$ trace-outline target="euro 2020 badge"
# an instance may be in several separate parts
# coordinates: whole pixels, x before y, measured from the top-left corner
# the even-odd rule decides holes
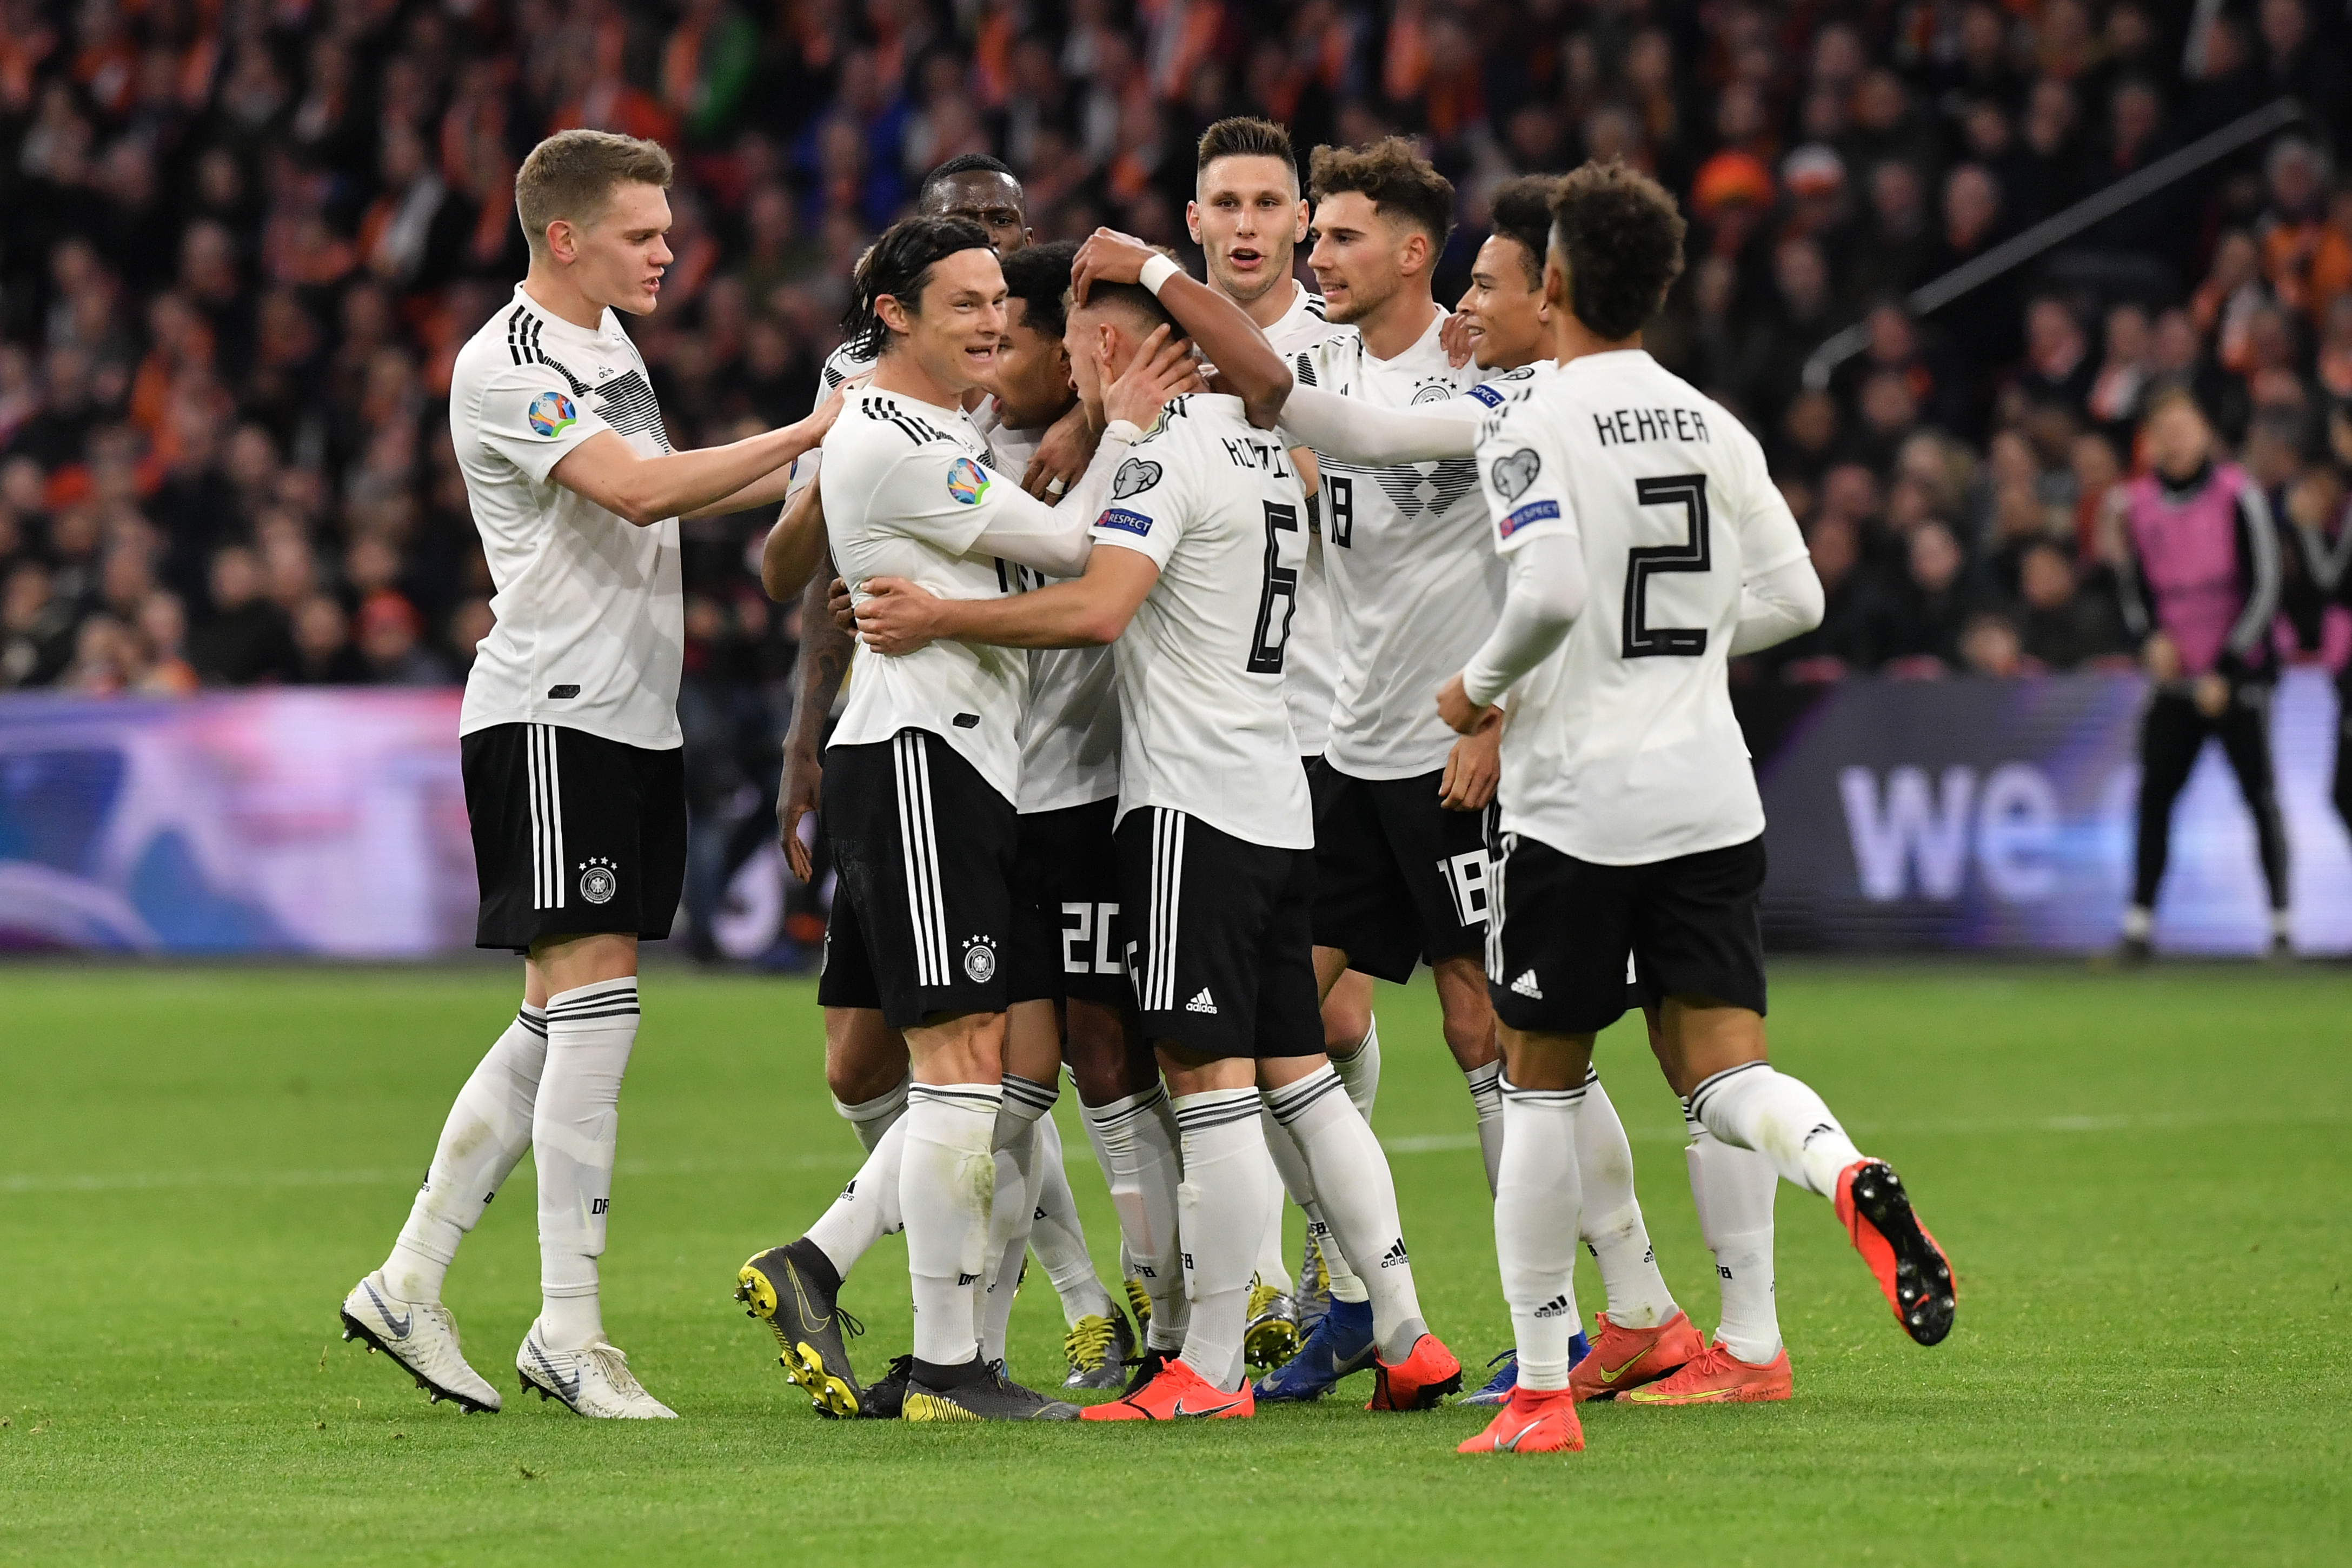
[[[947,487],[951,497],[961,505],[975,505],[983,498],[991,481],[989,475],[979,464],[967,458],[958,458],[951,465],[948,473]]]
[[[577,422],[576,405],[564,394],[551,390],[539,395],[529,406],[527,418],[533,432],[542,437],[553,437]]]
[[[580,895],[591,904],[601,906],[610,901],[617,890],[616,868],[614,863],[603,858],[593,858],[583,863],[580,879]]]

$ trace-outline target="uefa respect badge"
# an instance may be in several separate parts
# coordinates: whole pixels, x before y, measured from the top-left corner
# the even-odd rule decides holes
[[[979,464],[967,458],[959,458],[951,465],[948,473],[947,487],[950,494],[958,503],[975,506],[983,497],[991,482],[990,476]]]
[[[530,405],[526,417],[533,432],[542,437],[553,437],[577,422],[576,407],[571,399],[561,392],[551,391],[541,394]]]

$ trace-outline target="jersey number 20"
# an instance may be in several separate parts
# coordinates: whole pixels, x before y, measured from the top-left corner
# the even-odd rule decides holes
[[[1266,501],[1263,588],[1246,670],[1253,674],[1280,674],[1283,669],[1285,648],[1296,604],[1298,574],[1297,569],[1279,566],[1280,532],[1298,531],[1297,512],[1294,507]]]
[[[1646,592],[1652,575],[1669,573],[1707,573],[1710,569],[1709,515],[1703,473],[1637,479],[1637,497],[1641,506],[1682,506],[1687,521],[1687,539],[1685,544],[1633,548],[1630,551],[1622,616],[1622,658],[1629,659],[1646,657],[1700,657],[1706,650],[1708,634],[1706,628],[1650,627],[1646,623]]]

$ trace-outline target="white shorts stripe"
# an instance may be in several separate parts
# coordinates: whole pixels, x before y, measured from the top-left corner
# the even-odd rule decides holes
[[[560,910],[566,906],[565,873],[566,858],[563,832],[558,736],[553,726],[541,726],[546,750],[545,767],[549,816],[551,830],[551,843],[548,870],[552,907]]]
[[[547,869],[551,832],[548,818],[548,793],[542,752],[541,725],[530,724],[524,727],[527,782],[531,835],[530,868],[532,883],[532,909],[543,910],[549,907],[551,895]]]
[[[1176,1007],[1176,967],[1186,814],[1171,808],[1154,808],[1154,826],[1150,959],[1143,1005],[1145,1010],[1170,1011]]]
[[[919,986],[948,985],[947,942],[927,752],[921,734],[903,731],[894,742],[893,750],[908,909],[913,931]]]

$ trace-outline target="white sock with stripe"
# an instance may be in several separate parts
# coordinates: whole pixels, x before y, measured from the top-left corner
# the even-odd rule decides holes
[[[1111,1317],[1114,1309],[1110,1297],[1096,1271],[1067,1178],[1062,1140],[1055,1119],[1050,1113],[1037,1120],[1034,1194],[1030,1248],[1055,1289],[1066,1326],[1074,1327],[1085,1316]]]
[[[933,1085],[916,1082],[902,1122],[906,1139],[900,1167],[900,1209],[904,1220],[914,1305],[913,1352],[919,1361],[958,1367],[972,1361],[979,1342],[977,1288],[982,1278],[996,1175],[991,1143],[1003,1091],[994,1084]]]
[[[1334,1237],[1317,1190],[1315,1175],[1296,1139],[1280,1124],[1269,1104],[1262,1112],[1262,1132],[1280,1184],[1305,1215],[1307,1237],[1314,1242],[1323,1262],[1328,1291],[1335,1300],[1360,1304],[1370,1299],[1362,1280],[1353,1272]]]
[[[1099,1138],[1110,1194],[1132,1266],[1150,1300],[1152,1315],[1147,1341],[1152,1348],[1174,1351],[1181,1342],[1181,1327],[1188,1310],[1184,1303],[1178,1238],[1177,1194],[1181,1174],[1173,1119],[1163,1087],[1156,1085],[1144,1092],[1083,1110],[1091,1130]]]
[[[1770,1363],[1782,1350],[1774,1285],[1774,1205],[1780,1178],[1770,1160],[1762,1154],[1724,1143],[1696,1121],[1685,1105],[1686,1162],[1703,1237],[1715,1258],[1720,1290],[1721,1319],[1714,1339],[1739,1360],[1754,1364]]]
[[[1392,1177],[1382,1149],[1345,1094],[1338,1075],[1327,1066],[1264,1098],[1278,1123],[1297,1145],[1308,1168],[1318,1204],[1342,1254],[1363,1267],[1360,1279],[1370,1304],[1380,1356],[1391,1364],[1403,1360],[1427,1329],[1419,1306],[1409,1256],[1402,1240]]]
[[[1381,1059],[1376,1016],[1353,1052],[1345,1056],[1332,1054],[1328,1058],[1341,1080],[1349,1100],[1368,1124],[1375,1105],[1380,1080]]]
[[[1779,1072],[1760,1059],[1717,1072],[1696,1086],[1689,1099],[1693,1115],[1718,1139],[1734,1146],[1756,1151],[1769,1158],[1780,1177],[1826,1197],[1834,1197],[1840,1173],[1863,1157],[1819,1095],[1801,1081]]]
[[[1474,1106],[1477,1135],[1491,1195],[1497,1186],[1503,1135],[1502,1095],[1500,1086],[1502,1065],[1499,1060],[1465,1070],[1465,1078]]]
[[[465,1235],[474,1228],[499,1188],[530,1147],[534,1103],[548,1051],[545,1011],[525,1004],[463,1085],[447,1117],[426,1176],[415,1199],[411,1213],[381,1271],[390,1293],[400,1300],[438,1303],[446,1274]]]
[[[1253,1087],[1176,1096],[1171,1102],[1180,1131],[1184,1179],[1177,1193],[1186,1297],[1192,1309],[1181,1357],[1199,1375],[1229,1393],[1241,1385],[1248,1292],[1264,1212],[1265,1144],[1258,1125],[1260,1097]]]
[[[836,1113],[848,1121],[863,1148],[870,1154],[903,1113],[911,1079],[908,1075],[885,1094],[856,1104],[845,1103],[835,1097],[831,1100]]]
[[[575,1350],[604,1340],[596,1261],[604,1248],[617,1135],[617,1098],[640,1021],[638,981],[633,975],[573,988],[549,997],[547,1055],[534,1107],[531,1141],[538,1178],[538,1213],[541,1261],[541,1334],[551,1349]]]
[[[1038,1147],[1036,1130],[1039,1118],[1048,1116],[1059,1087],[1006,1073],[1002,1081],[1003,1098],[992,1133],[996,1178],[987,1245],[988,1273],[981,1303],[980,1340],[983,1360],[1003,1360],[1011,1310],[1028,1249],[1034,1222]]]
[[[866,1161],[832,1205],[807,1229],[806,1237],[823,1251],[840,1277],[845,1279],[866,1253],[883,1237],[902,1228],[899,1198],[906,1135],[904,1116],[893,1120]]]
[[[1580,1236],[1599,1265],[1611,1322],[1631,1329],[1654,1328],[1671,1320],[1679,1310],[1658,1268],[1635,1190],[1633,1154],[1622,1121],[1596,1071],[1589,1068],[1577,1120],[1576,1144],[1581,1197]]]
[[[1571,1339],[1580,1326],[1573,1279],[1581,1197],[1576,1133],[1585,1089],[1523,1090],[1505,1080],[1502,1085],[1507,1129],[1495,1204],[1496,1247],[1501,1281],[1516,1335],[1519,1386],[1538,1392],[1568,1387]]]

